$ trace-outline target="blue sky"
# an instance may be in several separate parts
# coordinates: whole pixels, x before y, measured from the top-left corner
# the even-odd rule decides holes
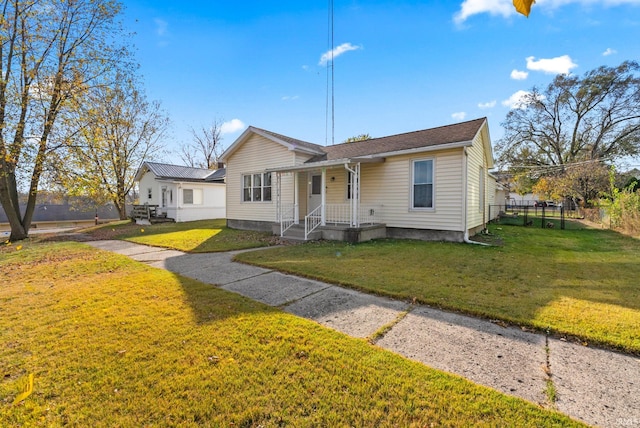
[[[640,0],[538,0],[529,18],[515,13],[510,0],[428,1],[334,0],[335,94],[335,143],[364,132],[376,137],[417,130],[487,116],[494,144],[503,134],[501,125],[520,92],[547,85],[557,73],[582,74],[601,65],[615,66],[626,60],[640,60]],[[328,51],[328,0],[203,1],[125,0],[124,26],[135,33],[134,41],[148,98],[160,101],[172,121],[172,130],[167,140],[169,150],[191,141],[189,129],[206,126],[216,119],[224,122],[224,146],[230,145],[249,124],[322,145],[332,140],[326,126],[327,67],[321,59]],[[179,164],[175,157],[164,159]]]

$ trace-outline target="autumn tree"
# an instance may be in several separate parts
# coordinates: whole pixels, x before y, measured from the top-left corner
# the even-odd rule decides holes
[[[590,161],[565,166],[565,170],[560,173],[549,172],[547,175],[540,177],[532,187],[532,192],[546,199],[551,199],[555,200],[568,199],[578,202],[585,207],[592,207],[599,199],[603,195],[607,193],[609,186],[609,166],[599,161]]]
[[[122,52],[117,43],[121,31],[115,19],[121,10],[121,3],[112,0],[0,0],[0,131],[0,201],[11,226],[10,240],[26,239],[31,224],[40,180],[46,161],[61,143],[55,136],[64,134],[57,127],[59,118],[76,98],[100,76],[117,62]],[[18,196],[20,186],[29,194],[24,214],[21,213]]]
[[[526,169],[534,177],[554,176],[554,182],[574,182],[563,184],[565,190],[554,192],[561,194],[569,189],[585,201],[592,201],[601,188],[600,171],[596,166],[602,163],[610,163],[628,156],[637,156],[640,152],[640,68],[637,62],[627,61],[616,67],[600,67],[586,73],[583,77],[559,75],[543,92],[535,88],[522,99],[520,107],[509,111],[503,125],[506,134],[498,143],[496,149],[500,162],[514,172]],[[596,180],[588,179],[591,171],[600,178]]]
[[[68,127],[78,129],[67,145],[67,157],[62,172],[63,180],[71,195],[88,197],[98,203],[109,201],[113,202],[121,219],[127,219],[126,206],[127,197],[135,185],[134,181],[137,170],[144,160],[150,160],[164,148],[163,139],[170,123],[158,102],[147,100],[140,84],[131,70],[118,72],[107,84],[91,88],[82,99],[77,100],[72,120],[67,122]]]
[[[217,165],[217,160],[222,151],[222,142],[223,138],[221,134],[222,123],[219,119],[214,119],[209,127],[202,126],[199,130],[192,128],[191,133],[193,137],[193,142],[189,144],[185,144],[181,146],[179,155],[185,165],[192,167],[210,169],[216,169]]]
[[[535,88],[522,100],[521,107],[510,110],[503,124],[506,133],[496,146],[500,161],[508,165],[547,166],[561,166],[577,162],[606,159],[612,161],[628,156],[634,156],[640,153],[640,80],[638,62],[627,61],[616,67],[600,67],[586,73],[583,77],[559,75],[543,92]]]
[[[361,134],[351,137],[348,138],[343,141],[343,143],[351,143],[360,141],[364,141],[368,140],[372,138],[368,133],[364,133],[366,134]]]

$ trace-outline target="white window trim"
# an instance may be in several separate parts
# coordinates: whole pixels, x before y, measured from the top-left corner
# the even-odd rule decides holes
[[[259,171],[250,173],[249,172],[241,174],[240,185],[240,199],[241,203],[260,204],[272,204],[274,197],[274,189],[275,185],[274,180],[274,173],[272,172]],[[244,200],[244,180],[245,176],[251,176],[251,194],[253,198],[253,176],[258,174],[262,175],[261,180],[263,184],[265,181],[265,175],[271,174],[271,185],[267,186],[261,185],[261,196],[262,197],[260,201],[248,200]],[[271,199],[267,201],[264,200],[264,187],[271,187]]]
[[[409,211],[414,212],[434,212],[436,209],[436,158],[432,157],[425,158],[411,159],[410,164],[409,196]],[[414,170],[415,172],[414,163],[423,161],[432,161],[432,207],[414,207]]]

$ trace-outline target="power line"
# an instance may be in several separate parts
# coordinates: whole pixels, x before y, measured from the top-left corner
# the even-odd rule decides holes
[[[613,160],[609,158],[601,158],[595,159],[573,162],[563,164],[549,165],[509,165],[510,168],[537,169],[555,170],[556,169],[570,168],[570,167],[593,163],[599,163],[610,162]]]

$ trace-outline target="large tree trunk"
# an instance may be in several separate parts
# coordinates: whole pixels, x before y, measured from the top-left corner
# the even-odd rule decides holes
[[[28,231],[29,227],[24,225],[20,211],[15,175],[13,172],[7,171],[6,162],[2,162],[2,167],[3,171],[0,174],[0,202],[7,216],[11,228],[10,241],[14,241],[26,239],[28,235]]]
[[[113,202],[118,212],[120,221],[121,220],[125,220],[128,218],[126,214],[126,206],[124,198],[119,198],[121,197],[117,196],[113,199]]]

